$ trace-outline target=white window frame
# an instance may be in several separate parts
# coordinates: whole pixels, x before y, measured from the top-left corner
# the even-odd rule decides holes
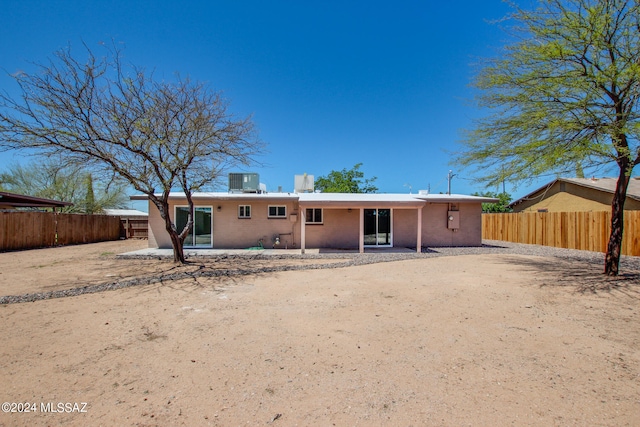
[[[321,208],[306,208],[305,211],[305,220],[306,224],[314,225],[315,224],[323,224],[324,214],[323,209]],[[308,219],[307,212],[310,212],[308,211],[312,211],[312,218],[310,222]],[[318,221],[316,217],[316,211],[320,211],[320,220]]]
[[[288,217],[287,216],[287,212],[286,205],[269,205],[268,208],[268,218],[280,219]],[[276,209],[276,215],[271,215],[271,211],[272,207]],[[281,209],[279,208],[283,208],[284,212],[282,215],[279,215],[278,212]]]
[[[213,248],[213,236],[214,210],[213,206],[209,205],[194,205],[192,213],[193,223],[192,229],[189,235],[192,236],[192,241],[187,243],[186,239],[184,243],[184,248]],[[211,215],[211,221],[210,225],[211,229],[211,235],[209,244],[202,245],[198,245],[195,238],[196,217],[195,212],[198,209],[208,209]],[[182,208],[189,208],[189,205],[174,205],[174,213],[173,220],[176,221],[177,217],[177,211]],[[180,232],[183,230],[177,230]]]
[[[243,219],[250,219],[251,217],[251,205],[238,205],[238,218]],[[247,215],[247,211],[248,209],[248,213]]]

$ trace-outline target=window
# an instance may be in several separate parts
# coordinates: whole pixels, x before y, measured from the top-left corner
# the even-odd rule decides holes
[[[268,209],[268,217],[271,218],[286,218],[286,206],[269,206]]]
[[[315,209],[309,208],[307,209],[306,210],[306,223],[311,224],[322,224],[323,222],[322,209],[317,208]]]
[[[251,206],[249,205],[239,205],[238,208],[238,218],[251,218]]]

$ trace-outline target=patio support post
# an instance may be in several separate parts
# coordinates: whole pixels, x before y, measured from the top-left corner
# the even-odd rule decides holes
[[[417,247],[416,251],[421,254],[422,240],[422,215],[423,207],[419,207],[417,210]]]
[[[364,208],[360,208],[359,211],[360,218],[359,223],[359,251],[360,253],[364,253]]]
[[[305,254],[306,242],[306,211],[305,209],[301,207],[300,209],[301,235],[300,240],[301,238],[301,254]]]

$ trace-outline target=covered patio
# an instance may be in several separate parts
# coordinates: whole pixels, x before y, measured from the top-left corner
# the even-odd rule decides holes
[[[366,248],[393,248],[394,220],[394,212],[401,210],[415,210],[415,242],[416,252],[421,252],[422,244],[422,213],[426,202],[411,195],[399,194],[355,194],[333,193],[307,193],[300,195],[299,204],[301,214],[300,227],[300,250],[303,255],[306,250],[307,243],[308,227],[321,223],[330,228],[330,224],[324,224],[325,211],[340,210],[358,214],[358,222],[350,221],[350,233],[357,226],[358,253],[364,253]],[[343,226],[341,231],[336,230],[336,233],[346,233]],[[321,216],[319,221],[317,215]]]

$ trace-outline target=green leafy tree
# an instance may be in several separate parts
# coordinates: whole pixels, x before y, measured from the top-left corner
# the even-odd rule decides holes
[[[108,49],[104,57],[97,58],[87,46],[84,60],[73,56],[69,48],[58,52],[45,64],[36,64],[36,72],[12,75],[21,90],[18,100],[5,93],[0,93],[0,149],[30,149],[46,155],[57,155],[71,163],[86,165],[94,173],[121,177],[138,191],[146,195],[158,210],[172,243],[175,262],[185,263],[183,241],[192,228],[194,207],[192,194],[206,186],[213,185],[226,168],[250,165],[263,146],[257,137],[250,117],[237,118],[228,111],[228,101],[204,84],[178,77],[167,80],[155,80],[153,75],[138,67],[122,63],[120,51],[116,48]],[[179,231],[170,215],[169,196],[172,189],[184,192],[189,209],[186,225]]]
[[[480,89],[479,104],[494,113],[478,121],[463,142],[463,147],[456,160],[464,166],[476,165],[479,179],[489,185],[496,185],[506,178],[514,182],[528,181],[544,174],[567,174],[588,167],[617,166],[618,180],[612,202],[611,233],[605,258],[604,273],[610,275],[618,275],[623,229],[624,204],[632,170],[640,161],[640,2],[629,0],[539,0],[536,10],[525,10],[515,7],[510,19],[518,36],[512,44],[507,46],[504,54],[485,65],[475,80],[475,86]]]
[[[7,171],[0,173],[0,185],[5,191],[32,196],[64,201],[73,203],[73,206],[67,206],[60,209],[61,212],[70,213],[85,213],[89,214],[100,213],[105,209],[126,207],[129,199],[126,192],[127,186],[122,181],[100,182],[94,183],[90,173],[86,172],[82,167],[71,165],[64,165],[58,159],[31,163],[25,166],[17,164],[9,167]]]
[[[482,203],[482,212],[487,213],[508,213],[514,210],[508,206],[512,202],[512,198],[510,194],[505,192],[500,193],[487,191],[485,192],[475,193],[471,194],[475,196],[484,197],[495,198],[499,200],[497,203]]]
[[[379,189],[373,184],[378,177],[365,179],[364,174],[360,169],[363,163],[359,163],[349,170],[345,169],[338,171],[332,170],[326,177],[322,176],[316,179],[315,184],[315,189],[327,193],[375,193]]]

